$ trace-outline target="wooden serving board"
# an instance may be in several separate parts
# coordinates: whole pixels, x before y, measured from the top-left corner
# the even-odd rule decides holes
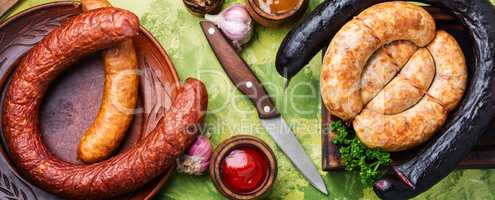
[[[76,63],[53,82],[47,92],[39,113],[40,125],[45,145],[58,157],[68,162],[82,164],[77,159],[77,147],[80,138],[95,118],[99,108],[103,92],[104,75],[101,51],[84,58]],[[140,34],[133,39],[139,63],[140,89],[140,96],[135,116],[131,126],[128,130],[126,138],[117,153],[124,151],[130,148],[147,135],[156,125],[166,111],[171,105],[171,100],[175,97],[179,82],[175,69],[166,53],[160,45],[147,30],[141,27]],[[66,20],[82,12],[80,6],[72,1],[63,1],[37,6],[22,12],[0,24],[0,86],[2,90],[2,101],[6,87],[19,59],[47,34]],[[18,173],[9,156],[2,133],[0,151],[0,199],[21,199],[25,200],[38,199],[63,199],[46,192],[32,184]],[[150,199],[166,182],[169,176],[175,170],[171,168],[139,190],[131,191],[127,194],[115,199],[130,199],[135,200]]]
[[[491,127],[486,132],[479,142],[459,165],[459,168],[495,168],[495,120]],[[448,12],[439,8],[427,7],[426,8],[434,17],[437,23],[437,29],[441,29],[445,30],[454,36],[461,46],[465,54],[469,75],[473,73],[469,67],[474,57],[471,46],[471,40],[470,36],[466,34],[462,25]],[[338,147],[331,142],[334,135],[329,129],[329,125],[331,121],[336,119],[336,117],[330,115],[322,102],[322,109],[321,113],[322,121],[321,129],[322,133],[322,169],[327,171],[338,170],[343,170],[344,168],[341,162]],[[402,152],[392,153],[392,159],[394,164],[398,164],[407,160],[419,153],[421,146],[414,149]]]

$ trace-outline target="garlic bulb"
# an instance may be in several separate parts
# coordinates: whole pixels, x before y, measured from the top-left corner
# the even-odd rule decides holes
[[[239,51],[243,45],[249,42],[252,36],[253,29],[252,24],[252,20],[249,14],[244,6],[239,4],[234,4],[217,15],[205,15],[205,19],[214,23],[219,27],[227,38],[231,40],[233,44]]]
[[[186,154],[185,154],[178,159],[178,168],[177,166],[178,171],[188,174],[195,175],[200,175],[208,169],[210,159],[212,155],[213,148],[210,142],[206,136],[201,135],[197,139]]]

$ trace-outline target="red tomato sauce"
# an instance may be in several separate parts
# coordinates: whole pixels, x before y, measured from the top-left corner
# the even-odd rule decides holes
[[[232,150],[223,158],[221,166],[221,178],[224,184],[233,192],[239,194],[244,194],[252,192],[261,187],[266,180],[268,173],[269,162],[265,154],[257,148],[252,146],[242,146]]]

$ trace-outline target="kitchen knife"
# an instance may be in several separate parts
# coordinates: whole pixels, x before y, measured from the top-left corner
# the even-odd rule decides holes
[[[294,165],[309,181],[312,185],[324,194],[328,194],[325,184],[317,169],[299,142],[277,110],[273,102],[257,78],[242,58],[238,55],[236,51],[227,40],[222,33],[213,23],[203,20],[200,24],[207,39],[217,58],[230,79],[241,92],[249,97],[255,106],[262,124],[280,148],[284,152]]]
[[[3,15],[19,1],[17,0],[0,0],[0,17],[1,19]]]

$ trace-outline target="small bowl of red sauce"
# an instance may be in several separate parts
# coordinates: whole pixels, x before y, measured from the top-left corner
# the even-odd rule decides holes
[[[252,17],[259,23],[264,26],[269,27],[278,27],[295,21],[304,14],[308,4],[308,0],[248,0],[246,8]]]
[[[248,200],[253,199],[258,199],[264,197],[271,189],[275,180],[277,171],[277,163],[273,152],[267,144],[260,139],[256,137],[248,135],[238,135],[224,141],[214,151],[210,165],[210,175],[216,188],[225,196],[230,199]]]

